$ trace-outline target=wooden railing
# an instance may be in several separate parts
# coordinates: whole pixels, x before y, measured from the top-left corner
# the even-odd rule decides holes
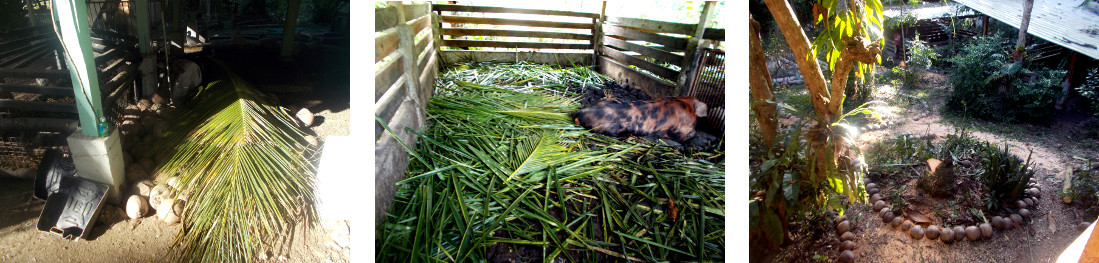
[[[444,5],[434,5],[432,9],[439,35],[441,54],[443,61],[454,62],[472,59],[479,61],[493,60],[500,61],[524,61],[537,63],[567,65],[592,65],[593,56],[591,51],[597,39],[594,29],[600,14],[579,12],[478,6]],[[462,16],[470,14],[492,15],[507,14],[519,14],[536,15],[534,19],[517,19],[507,18]],[[479,28],[468,28],[455,25],[471,25],[482,27],[495,26],[513,26],[524,27],[523,30]],[[521,38],[519,41],[485,40],[475,40],[465,39],[472,37],[494,37]],[[474,50],[446,49],[442,47],[463,48],[492,48],[497,50]],[[537,18],[544,18],[559,21],[544,21]]]
[[[409,156],[402,144],[415,147],[417,137],[408,129],[419,131],[424,124],[424,110],[433,90],[435,79],[438,74],[437,44],[435,29],[431,26],[430,3],[422,4],[404,5],[399,2],[392,2],[389,7],[376,9],[375,63],[378,69],[375,73],[375,103],[374,108],[377,120],[375,126],[376,143],[375,147],[376,165],[377,216],[379,220],[383,217],[394,193],[394,183],[404,174]]]

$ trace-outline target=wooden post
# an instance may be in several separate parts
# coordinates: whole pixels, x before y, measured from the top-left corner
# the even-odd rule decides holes
[[[151,39],[150,35],[149,0],[137,0],[131,4],[135,4],[134,10],[136,18],[139,49],[142,55],[147,55],[150,51],[150,43]]]
[[[434,39],[433,44],[436,52],[436,56],[438,56],[441,62],[443,57],[441,52],[442,38],[442,26],[441,11],[433,11],[435,12],[428,11],[431,15],[433,35]]]
[[[400,40],[398,51],[403,59],[403,71],[406,83],[407,97],[412,98],[418,107],[422,107],[426,102],[420,101],[421,97],[420,93],[420,86],[418,82],[420,70],[417,69],[417,58],[418,54],[414,51],[414,33],[408,23],[408,19],[405,5],[399,1],[389,1],[389,5],[396,7],[398,16],[397,33]]]
[[[592,47],[593,52],[592,56],[592,61],[593,65],[598,65],[598,60],[601,54],[600,50],[602,49],[603,43],[602,38],[605,36],[602,30],[602,26],[606,18],[605,13],[607,2],[603,0],[600,16],[594,20]]]
[[[75,99],[83,134],[92,137],[102,137],[107,136],[107,131],[99,85],[98,72],[92,52],[90,30],[87,17],[87,3],[83,0],[53,0],[53,7],[51,11],[55,13],[61,37],[60,41],[67,54],[65,61],[68,67],[75,94]]]
[[[706,1],[703,10],[702,9],[700,20],[696,27],[694,34],[689,39],[683,60],[680,65],[681,65],[676,87],[674,93],[680,96],[684,95],[688,92],[687,83],[690,76],[693,71],[698,70],[691,66],[697,49],[700,44],[705,30],[707,26],[710,22],[714,12],[716,1]]]
[[[289,4],[286,13],[286,18],[282,42],[281,58],[286,61],[292,60],[292,56],[293,46],[296,34],[296,29],[300,0],[289,0]]]
[[[989,17],[986,15],[982,15],[981,19],[984,21],[982,21],[981,36],[987,36],[987,32],[989,20]]]

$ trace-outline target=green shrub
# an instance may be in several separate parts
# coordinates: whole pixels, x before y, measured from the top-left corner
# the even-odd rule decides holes
[[[1010,41],[999,37],[981,37],[973,40],[965,45],[953,56],[946,59],[952,66],[949,74],[954,90],[947,102],[948,112],[958,115],[970,116],[982,119],[1002,121],[1046,121],[1052,113],[1052,106],[1058,95],[1059,80],[1063,78],[1065,71],[1035,66],[1031,69],[1029,63],[1009,63]],[[1000,87],[1005,79],[1010,79],[1007,94],[999,94]],[[1034,74],[1035,78],[1027,82],[1022,81],[1026,75]]]
[[[1092,69],[1088,71],[1086,78],[1085,83],[1075,88],[1082,96],[1086,98],[1091,105],[1091,111],[1095,116],[1099,116],[1099,69]]]
[[[1088,208],[1095,208],[1099,202],[1099,183],[1095,178],[1095,171],[1091,169],[1092,166],[1090,161],[1088,161],[1083,168],[1073,172],[1072,177],[1072,185],[1066,194],[1075,202],[1082,204]]]
[[[908,42],[909,48],[908,58],[906,62],[906,67],[916,70],[925,71],[931,68],[933,62],[939,58],[936,50],[929,46],[923,41],[919,40],[917,34],[916,39]]]
[[[1030,168],[1030,156],[1029,154],[1025,163],[1019,158],[1009,153],[1006,143],[1002,151],[985,142],[984,167],[985,171],[982,175],[982,181],[989,190],[985,198],[987,207],[993,211],[999,210],[1001,202],[1008,202],[1012,200],[1018,200],[1020,195],[1034,173]]]

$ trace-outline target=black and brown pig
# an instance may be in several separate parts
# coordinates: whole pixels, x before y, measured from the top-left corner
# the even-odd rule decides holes
[[[697,117],[705,117],[707,110],[706,104],[693,97],[668,97],[649,101],[636,101],[624,102],[616,100],[605,100],[580,110],[574,114],[574,123],[594,132],[614,137],[629,135],[644,137],[665,138],[685,142],[694,137]]]

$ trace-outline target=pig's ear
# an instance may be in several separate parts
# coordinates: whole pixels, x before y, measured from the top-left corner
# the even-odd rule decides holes
[[[692,104],[694,108],[695,114],[699,117],[706,117],[708,109],[706,104],[696,99],[692,99]]]

